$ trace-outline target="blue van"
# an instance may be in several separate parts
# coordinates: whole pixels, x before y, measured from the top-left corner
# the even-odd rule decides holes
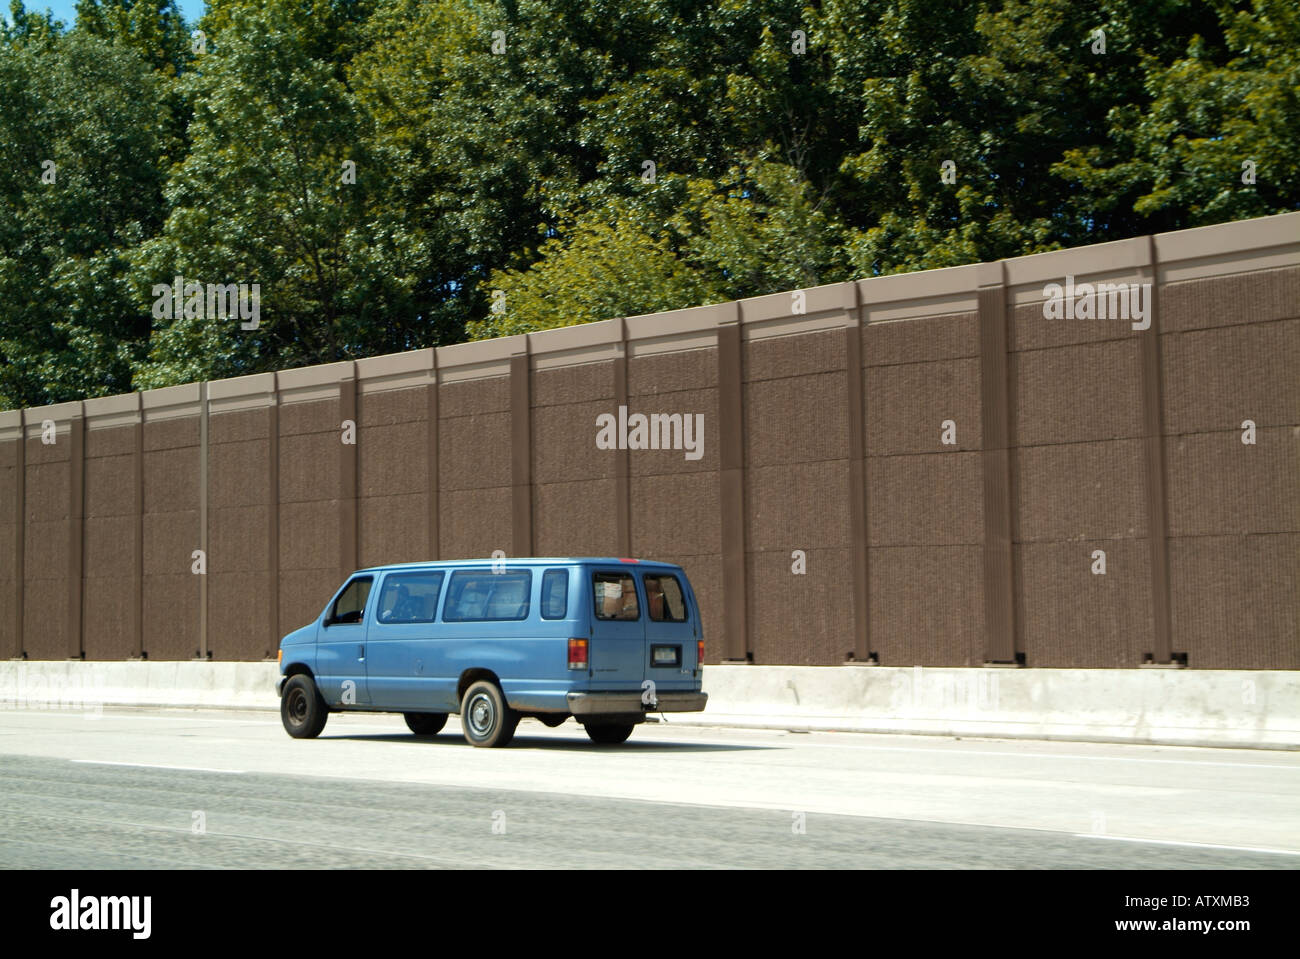
[[[698,604],[684,571],[677,565],[633,559],[593,558],[532,558],[399,564],[359,570],[344,583],[315,622],[285,636],[280,643],[281,720],[290,737],[311,738],[320,734],[331,711],[401,712],[413,734],[430,736],[440,732],[452,712],[460,715],[465,738],[476,747],[505,746],[511,741],[520,718],[532,717],[553,728],[573,716],[596,744],[621,744],[649,712],[703,711],[708,695],[702,691],[703,638]]]

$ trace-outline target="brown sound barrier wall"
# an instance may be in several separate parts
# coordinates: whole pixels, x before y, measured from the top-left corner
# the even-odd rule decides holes
[[[702,604],[710,662],[1080,667],[1297,668],[1300,656],[1300,213],[964,267],[872,279],[482,342],[0,414],[0,651],[17,659],[255,660],[273,656],[280,635],[311,620],[349,572],[365,565],[492,555],[618,555],[670,560],[685,566]],[[600,449],[597,417],[625,413],[702,415],[702,446],[660,449]],[[1117,314],[1123,300],[1098,298],[1107,318],[1059,318],[1047,304],[1053,284],[1143,290],[1148,324]]]

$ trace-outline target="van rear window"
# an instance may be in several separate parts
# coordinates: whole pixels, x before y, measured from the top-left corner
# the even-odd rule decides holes
[[[567,615],[567,604],[569,580],[569,573],[567,569],[548,569],[543,574],[541,594],[541,615],[543,619],[564,619]]]
[[[458,571],[452,574],[442,618],[444,622],[497,621],[523,620],[528,617],[531,591],[531,572],[527,570],[510,570],[499,573],[488,571]]]
[[[643,582],[646,592],[649,618],[654,621],[663,622],[685,622],[687,618],[687,608],[680,582],[673,574],[643,575]]]
[[[597,619],[607,620],[633,621],[639,619],[639,605],[634,580],[630,574],[610,573],[595,573],[593,579],[594,612]]]

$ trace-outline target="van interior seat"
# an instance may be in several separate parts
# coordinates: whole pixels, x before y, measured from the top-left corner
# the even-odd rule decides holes
[[[527,594],[524,581],[518,581],[502,584],[495,589],[488,604],[487,613],[488,618],[516,619],[522,617],[527,605]]]

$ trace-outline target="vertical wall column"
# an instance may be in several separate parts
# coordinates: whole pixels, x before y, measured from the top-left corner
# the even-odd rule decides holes
[[[634,555],[632,543],[630,493],[630,455],[627,449],[621,448],[615,451],[615,486],[616,546],[620,556],[630,557]],[[628,343],[625,317],[615,319],[618,333],[618,352],[614,360],[614,409],[629,406],[628,358]]]
[[[527,335],[517,337],[517,348],[510,358],[510,398],[512,438],[511,447],[512,507],[512,554],[516,556],[532,556],[533,529],[532,511],[530,356]]]
[[[358,490],[359,449],[361,434],[358,418],[357,369],[354,360],[339,382],[339,413],[341,421],[351,420],[355,425],[354,444],[340,443],[340,482],[339,486],[340,506],[340,581],[344,580],[359,567],[358,504],[357,500]]]
[[[143,393],[135,392],[136,407],[135,421],[132,428],[133,450],[132,490],[134,503],[132,596],[131,603],[132,649],[130,659],[143,659],[144,601],[144,418]]]
[[[280,619],[280,445],[280,398],[278,374],[273,372],[267,417],[268,439],[267,449],[268,489],[267,521],[268,525],[267,547],[268,579],[268,616],[270,627],[269,650],[278,649],[280,639],[283,634]]]
[[[724,661],[752,662],[747,625],[744,431],[741,317],[739,303],[732,303],[730,317],[719,324],[717,333],[719,466],[723,579],[723,609],[725,628]]]
[[[1014,607],[1014,568],[1011,523],[1010,410],[1008,372],[1007,303],[1004,262],[979,264],[978,314],[980,327],[980,356],[984,541],[983,548],[983,572],[985,619],[985,662],[993,664],[1016,663],[1016,631]]]
[[[857,282],[843,283],[845,319],[844,338],[848,443],[848,495],[852,564],[852,586],[854,626],[852,659],[857,662],[868,662],[870,658],[869,520],[866,468],[864,390],[863,385],[863,330]]]
[[[439,424],[437,347],[429,348],[430,360],[429,382],[426,388],[426,405],[427,427],[426,442],[427,464],[427,541],[426,554],[428,559],[435,560],[440,557],[440,541],[439,494],[440,484],[439,461]]]
[[[210,467],[209,450],[209,383],[203,380],[199,385],[199,439],[198,443],[199,467],[199,548],[203,554],[206,573],[199,577],[199,646],[195,656],[201,660],[210,658],[208,627],[209,619],[209,591],[208,579],[211,572],[209,502]]]
[[[1149,328],[1138,334],[1140,355],[1145,487],[1154,633],[1151,653],[1154,664],[1167,664],[1173,661],[1168,543],[1167,482],[1163,440],[1163,377],[1161,357],[1158,266],[1154,235],[1134,240],[1142,283],[1150,283]]]
[[[69,484],[70,494],[68,528],[68,578],[69,588],[67,625],[68,659],[84,659],[83,630],[84,558],[85,458],[85,433],[84,402],[77,402],[75,412],[69,419]]]
[[[15,659],[25,659],[24,615],[25,583],[26,497],[25,492],[26,458],[26,411],[18,409],[18,431],[15,458],[15,473],[13,567],[14,585],[11,612],[14,636],[12,654]]]

